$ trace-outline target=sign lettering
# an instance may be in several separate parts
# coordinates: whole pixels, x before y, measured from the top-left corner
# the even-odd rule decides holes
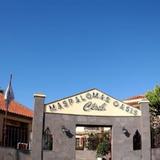
[[[94,110],[99,111],[105,111],[106,109],[106,104],[104,103],[101,105],[99,106],[95,103],[89,102],[85,104],[83,108],[84,111],[90,111]]]
[[[141,111],[128,105],[113,98],[99,91],[94,89],[94,90],[74,96],[48,104],[46,104],[46,112],[56,113],[67,114],[76,114],[85,115],[89,114],[89,115],[93,113],[95,115],[106,116],[104,115],[110,116],[114,115],[121,116],[139,116],[141,115]]]

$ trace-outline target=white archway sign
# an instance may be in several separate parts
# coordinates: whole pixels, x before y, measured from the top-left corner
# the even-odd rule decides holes
[[[141,110],[138,109],[128,105],[96,89],[93,89],[88,91],[66,98],[53,102],[46,104],[45,108],[45,112],[48,113],[68,114],[75,115],[80,115],[99,116],[141,116]]]

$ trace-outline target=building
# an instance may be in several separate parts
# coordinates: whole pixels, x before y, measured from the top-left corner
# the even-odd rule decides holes
[[[23,146],[25,150],[26,149],[29,148],[29,144],[31,137],[32,125],[33,111],[21,104],[15,101],[12,101],[10,104],[9,109],[7,113],[6,124],[6,131],[4,131],[4,127],[5,115],[6,110],[4,98],[4,94],[3,90],[0,90],[0,146],[4,146],[4,143],[6,147],[16,148],[21,147]],[[6,133],[5,135],[4,137],[4,133]]]
[[[27,144],[27,149],[29,146],[28,144],[30,143],[32,126],[33,111],[30,109],[19,103],[15,101],[14,101],[12,102],[11,102],[7,116],[6,131],[6,139],[5,143],[6,147],[8,147],[17,148],[19,143],[24,144],[22,143]],[[3,90],[0,90],[0,145],[3,146],[4,144],[4,122],[6,107],[5,109],[4,95]],[[144,95],[141,95],[137,96],[131,97],[123,101],[123,102],[132,106],[139,109],[139,107],[140,105],[137,103],[145,97]],[[83,141],[80,142],[83,142],[84,140],[84,135],[88,134],[88,131],[93,132],[93,130],[87,129],[85,127],[85,131],[82,132],[77,134],[76,138],[79,140],[79,138],[83,138]],[[94,132],[98,132],[99,130],[99,128],[95,128]],[[84,143],[82,146],[83,146],[84,149]]]
[[[101,127],[85,127],[79,126],[81,127],[77,127],[76,130],[76,150],[84,150],[85,144],[87,141],[88,135],[91,134],[100,134],[104,132],[105,131],[101,130],[105,128]],[[146,97],[143,95],[139,95],[137,96],[130,97],[124,100],[123,102],[138,109],[140,109],[140,105],[139,102]],[[106,131],[111,132],[110,127],[109,127],[105,129]]]
[[[122,159],[127,160],[151,160],[150,145],[150,120],[149,107],[147,99],[143,99],[138,103],[137,101],[134,105],[137,105],[137,107],[127,104],[133,102],[131,99],[126,102],[120,101],[97,89],[92,89],[71,96],[47,103],[45,103],[45,95],[41,94],[34,94],[35,101],[34,110],[33,128],[32,151],[32,160],[42,159],[45,160],[49,159],[62,160],[73,160],[88,159],[89,156],[91,160],[96,158],[97,154],[97,150],[93,152],[89,150],[83,149],[84,144],[82,143],[86,141],[85,133],[93,130],[96,132],[103,127],[111,127],[111,154],[112,160]],[[84,127],[83,133],[76,133],[76,127]],[[104,156],[102,152],[97,156]],[[41,138],[43,137],[46,143],[42,143],[43,139]],[[75,150],[75,148],[79,148],[83,150]],[[46,144],[45,150],[44,148],[43,144]],[[88,126],[93,128],[89,129],[88,130]],[[45,130],[50,132],[44,133]],[[47,139],[46,137],[52,137]],[[96,127],[100,128],[98,129],[94,127]]]
[[[43,158],[44,159],[68,160],[75,159],[77,160],[88,157],[95,159],[96,152],[86,150],[85,143],[83,142],[87,142],[87,136],[93,132],[99,135],[109,128],[109,136],[111,139],[111,154],[112,160],[122,159],[127,160],[149,160],[151,155],[153,160],[159,159],[159,149],[155,148],[150,151],[150,134],[149,109],[148,102],[145,100],[143,95],[131,97],[122,102],[96,89],[92,89],[72,96],[45,104],[45,95],[39,94],[35,94],[35,115],[33,121],[33,131],[32,128],[32,122],[33,112],[24,106],[14,101],[11,104],[7,117],[7,129],[8,129],[6,141],[8,148],[10,145],[13,149],[1,147],[0,158],[1,159],[9,160],[12,154],[12,160],[20,159],[35,160]],[[2,91],[0,91],[0,142],[2,146],[4,137],[2,132],[5,113],[4,96]],[[28,144],[30,140],[30,135],[31,131],[33,132],[32,147],[32,152],[24,152],[13,148],[17,148],[17,144]],[[18,138],[18,142],[14,140]],[[75,148],[79,149],[81,150],[75,150]],[[12,132],[14,130],[16,134]]]
[[[136,96],[135,96],[125,99],[123,102],[136,108],[140,109],[140,107],[139,102],[146,97],[143,95],[138,95]]]

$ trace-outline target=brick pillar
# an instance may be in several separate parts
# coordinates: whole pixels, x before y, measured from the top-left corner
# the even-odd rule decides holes
[[[32,160],[43,160],[43,156],[42,141],[43,128],[44,120],[44,101],[46,96],[42,94],[34,94],[35,101],[34,104],[34,114],[32,128]]]
[[[141,120],[141,130],[142,146],[142,160],[151,160],[151,140],[150,125],[150,118],[149,105],[149,101],[146,99],[144,99],[139,102],[141,109],[142,113]]]

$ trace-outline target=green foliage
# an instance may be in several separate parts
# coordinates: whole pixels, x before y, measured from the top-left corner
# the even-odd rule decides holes
[[[109,141],[105,140],[103,142],[99,143],[98,148],[97,146],[97,151],[96,156],[98,157],[102,157],[106,155],[106,153],[107,155],[110,150],[110,145]]]
[[[149,102],[150,107],[150,111],[153,117],[154,116],[160,115],[160,86],[156,85],[154,89],[153,90],[146,93],[146,96],[150,103]]]
[[[103,132],[103,136],[101,140],[101,143],[98,144],[97,149],[96,156],[98,157],[102,157],[109,153],[111,150],[111,145],[110,136],[109,132],[105,132],[104,134]]]
[[[156,139],[159,139],[160,133],[160,127],[154,128],[152,126],[151,131],[151,147],[154,148],[160,148],[160,144],[158,140]]]
[[[110,137],[111,139],[110,134],[110,132],[104,132],[103,134],[102,141],[106,141],[110,142]]]
[[[102,157],[109,153],[111,150],[111,141],[110,132],[106,132],[99,134],[97,133],[93,134],[89,134],[87,146],[86,144],[86,148],[88,148],[88,150],[96,150],[96,156],[98,157]]]
[[[88,142],[86,148],[87,146],[88,150],[96,150],[97,147],[99,143],[99,139],[97,134],[89,134]]]

